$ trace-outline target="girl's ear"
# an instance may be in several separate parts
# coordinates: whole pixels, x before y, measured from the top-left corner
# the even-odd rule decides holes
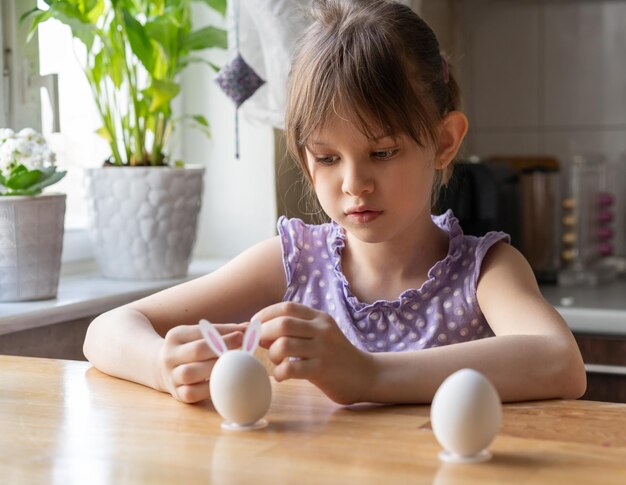
[[[468,121],[466,116],[460,111],[451,111],[442,118],[440,126],[439,139],[435,161],[435,168],[439,170],[443,170],[453,161],[468,130]]]
[[[251,321],[251,323],[246,330],[244,336],[243,347],[244,351],[250,354],[253,354],[257,347],[259,343],[260,339],[260,329],[261,323],[259,320]]]
[[[205,340],[213,351],[216,356],[220,356],[225,353],[228,349],[222,337],[212,324],[208,321],[204,319],[199,321],[199,325],[201,333]]]

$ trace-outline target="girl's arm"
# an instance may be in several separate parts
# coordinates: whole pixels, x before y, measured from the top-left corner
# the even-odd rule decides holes
[[[496,387],[503,401],[512,401],[557,398],[576,398],[584,394],[586,378],[582,359],[572,334],[558,313],[542,298],[529,265],[520,253],[504,243],[493,246],[483,262],[477,293],[479,304],[496,337],[417,351],[380,353],[369,353],[358,350],[348,342],[329,315],[294,303],[275,304],[259,313],[259,318],[265,322],[262,343],[269,348],[269,357],[277,365],[273,375],[279,380],[291,378],[306,378],[318,386],[332,399],[341,404],[360,402],[430,402],[442,381],[456,370],[468,367],[484,373]],[[302,358],[288,359],[289,355]]]
[[[483,262],[477,290],[478,302],[496,337],[408,353],[387,353],[374,356],[374,384],[366,397],[375,401],[430,402],[440,384],[452,372],[465,367],[476,369],[486,375],[496,387],[503,401],[513,401],[558,398],[575,399],[585,393],[586,377],[583,362],[575,340],[566,324],[555,309],[542,297],[531,269],[524,257],[511,245],[500,243],[491,248]]]
[[[98,369],[108,374],[143,384],[161,391],[169,392],[178,399],[189,403],[209,398],[207,382],[215,357],[204,342],[196,324],[202,318],[215,322],[245,322],[259,309],[281,300],[286,290],[286,280],[282,263],[280,240],[276,237],[260,243],[243,253],[221,268],[207,275],[160,292],[103,314],[93,320],[88,329],[83,348],[85,356]],[[230,349],[240,345],[245,324],[226,324],[219,327]]]

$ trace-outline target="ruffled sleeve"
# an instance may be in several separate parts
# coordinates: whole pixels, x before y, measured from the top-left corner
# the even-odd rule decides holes
[[[277,222],[277,227],[281,242],[283,264],[288,285],[292,284],[299,259],[302,253],[303,241],[303,234],[305,226],[304,222],[299,219],[289,219],[282,215]]]
[[[499,231],[492,231],[485,234],[479,241],[475,250],[475,265],[473,275],[472,274],[474,288],[476,286],[481,270],[483,260],[490,248],[498,242],[502,241],[510,244],[510,236],[506,233]]]
[[[457,263],[463,255],[464,234],[458,220],[454,215],[452,210],[448,209],[443,215],[432,216],[433,221],[437,226],[449,233],[449,243],[447,256],[442,260],[436,263],[429,271],[429,278],[439,277],[442,270]]]

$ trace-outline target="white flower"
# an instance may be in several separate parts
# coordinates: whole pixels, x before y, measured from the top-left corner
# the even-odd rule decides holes
[[[9,129],[0,129],[0,171],[5,177],[9,176],[11,169],[21,164],[25,166],[28,170],[38,169],[55,165],[55,155],[49,148],[43,136],[31,128],[24,128],[18,134]]]
[[[14,137],[15,133],[11,129],[7,128],[0,128],[0,143],[9,138],[10,138]]]
[[[32,138],[40,136],[38,132],[35,130],[29,127],[22,129],[17,135],[23,138]]]
[[[42,135],[38,133],[38,132],[31,128],[24,128],[16,135],[20,138],[39,146],[47,146],[46,142]]]

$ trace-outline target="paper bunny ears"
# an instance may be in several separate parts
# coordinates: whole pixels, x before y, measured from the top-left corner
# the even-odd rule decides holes
[[[226,345],[222,336],[213,325],[208,321],[202,318],[199,322],[200,330],[204,338],[210,347],[217,356],[221,356],[229,350]],[[242,350],[251,355],[255,352],[260,340],[260,330],[261,322],[257,320],[250,323],[245,332]]]

